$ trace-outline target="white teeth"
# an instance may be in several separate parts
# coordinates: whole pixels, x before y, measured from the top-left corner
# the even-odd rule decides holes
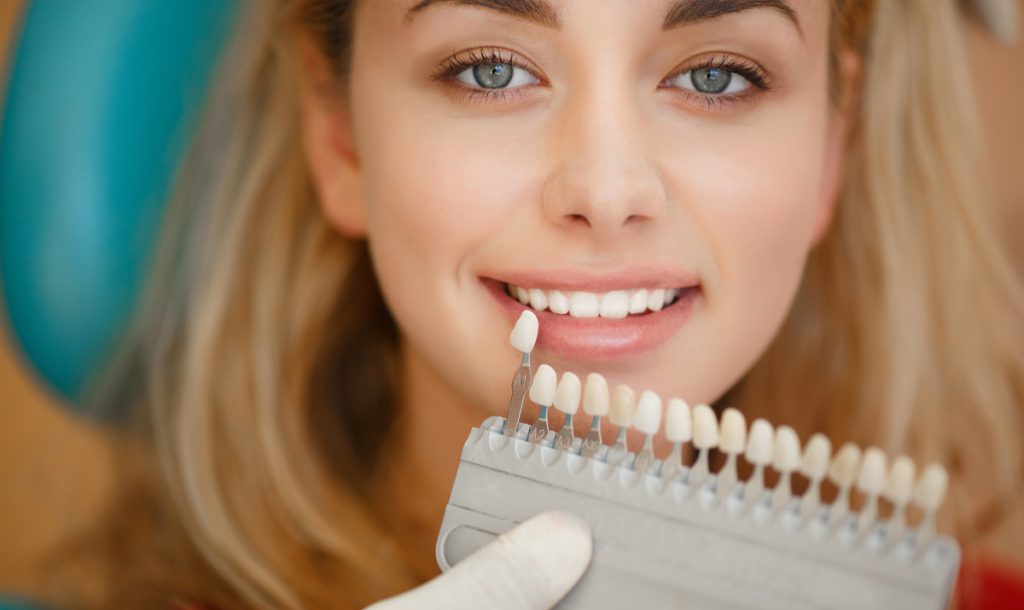
[[[594,318],[599,316],[599,302],[596,294],[587,292],[573,292],[569,299],[569,312],[572,317],[581,318]]]
[[[665,289],[659,289],[661,288],[650,291],[648,298],[648,308],[652,311],[656,312],[661,310],[665,304]]]
[[[827,474],[831,455],[831,443],[827,437],[820,433],[815,433],[809,440],[804,450],[800,467],[800,472],[809,479],[813,481],[821,480]]]
[[[589,318],[600,317],[608,319],[621,319],[627,316],[660,311],[677,300],[682,290],[664,288],[628,290],[616,290],[605,293],[578,291],[565,292],[556,290],[547,291],[542,289],[533,288],[529,289],[519,286],[508,284],[506,288],[508,294],[521,303],[537,311],[549,310],[553,313],[581,318]]]
[[[548,308],[548,296],[544,291],[537,289],[529,289],[529,305],[534,309],[542,311]]]
[[[563,315],[569,313],[570,310],[568,297],[562,292],[555,290],[548,293],[548,307],[552,313],[561,314]]]
[[[693,410],[693,437],[692,441],[695,448],[700,449],[710,449],[718,446],[719,438],[718,422],[712,409],[707,404],[697,404]]]
[[[749,437],[744,457],[747,462],[756,465],[767,465],[773,463],[774,453],[774,430],[771,425],[765,419],[756,419],[751,425]]]
[[[639,314],[643,313],[647,310],[648,302],[648,293],[646,289],[640,289],[633,293],[629,300],[629,305],[628,312],[631,314]]]
[[[567,414],[574,414],[578,411],[581,395],[581,383],[578,377],[574,373],[568,372],[564,372],[557,386],[554,406],[559,410]]]
[[[795,431],[790,426],[779,426],[775,432],[775,439],[773,467],[780,472],[791,472],[797,469],[800,465],[801,460],[800,447],[800,441]]]
[[[652,391],[648,390],[642,393],[640,398],[637,403],[634,427],[639,431],[648,435],[653,435],[657,433],[660,426],[662,414],[662,402],[660,397]]]
[[[665,422],[665,434],[668,440],[677,443],[682,443],[689,442],[692,437],[692,424],[690,410],[689,406],[682,400],[678,398],[671,398],[667,404]]]
[[[617,385],[612,395],[609,416],[610,421],[615,425],[621,427],[628,427],[632,425],[635,411],[635,394],[631,388],[625,385]]]
[[[530,353],[534,347],[537,337],[539,326],[538,320],[536,316],[532,311],[527,310],[522,312],[510,334],[510,342],[513,348],[524,353]]]
[[[613,291],[605,294],[601,297],[599,311],[600,317],[604,318],[619,319],[627,317],[629,310],[629,297],[627,291]]]
[[[929,464],[924,470],[915,488],[913,500],[916,505],[928,512],[937,511],[945,496],[948,483],[948,475],[945,469],[937,464]]]
[[[586,414],[592,416],[603,416],[608,414],[610,398],[608,384],[604,377],[597,373],[590,373],[586,379],[583,395],[583,409]]]
[[[536,404],[543,406],[551,406],[554,401],[556,393],[557,375],[554,369],[550,366],[546,364],[541,364],[534,375],[529,393],[530,400]]]
[[[720,441],[719,446],[722,451],[728,454],[737,454],[743,451],[746,440],[746,426],[745,419],[741,412],[734,408],[730,407],[725,409],[722,414],[720,425]]]

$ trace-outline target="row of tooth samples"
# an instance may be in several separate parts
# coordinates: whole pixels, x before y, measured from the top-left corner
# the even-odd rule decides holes
[[[944,499],[948,480],[945,468],[931,463],[917,478],[914,462],[902,455],[888,465],[885,454],[875,446],[862,451],[855,444],[845,443],[833,456],[831,442],[822,433],[814,434],[803,448],[795,431],[789,426],[774,427],[764,419],[755,419],[748,428],[743,413],[733,408],[724,409],[720,422],[709,405],[699,404],[691,409],[685,401],[674,397],[663,406],[661,398],[653,391],[645,391],[637,398],[633,390],[622,384],[611,390],[602,375],[590,373],[583,384],[577,375],[566,371],[559,379],[553,367],[541,363],[534,376],[528,397],[541,408],[528,439],[541,444],[550,433],[549,408],[553,407],[564,414],[564,421],[552,445],[561,452],[574,450],[573,419],[582,403],[584,413],[591,418],[590,431],[578,446],[582,456],[600,459],[602,418],[607,417],[618,430],[618,436],[603,455],[604,461],[659,477],[669,482],[682,481],[694,490],[710,483],[709,451],[717,448],[725,457],[725,463],[715,474],[714,496],[723,501],[738,490],[739,480],[737,464],[740,455],[754,470],[743,485],[742,500],[749,505],[765,501],[775,513],[792,507],[805,522],[821,512],[821,484],[827,478],[839,492],[827,511],[827,524],[834,529],[851,517],[850,493],[855,489],[865,500],[854,523],[858,535],[866,535],[877,521],[879,497],[888,501],[893,508],[885,534],[890,541],[896,541],[907,531],[906,508],[914,503],[925,515],[918,527],[918,541],[930,538],[934,531],[934,516]],[[672,448],[657,470],[652,440],[662,429]],[[644,441],[631,462],[624,461],[629,453],[625,434],[630,427],[644,434]],[[809,486],[800,498],[794,498],[790,479],[795,472],[806,478]],[[690,443],[698,455],[690,466],[683,465],[683,446]],[[764,477],[766,468],[772,468],[780,475],[773,489],[766,488]]]
[[[539,311],[547,310],[557,314],[568,314],[574,317],[583,318],[600,317],[618,319],[624,318],[631,314],[640,314],[649,311],[657,312],[676,301],[680,294],[680,290],[663,288],[613,291],[605,293],[597,293],[581,291],[569,292],[554,290],[528,289],[508,284],[507,293],[521,303]]]

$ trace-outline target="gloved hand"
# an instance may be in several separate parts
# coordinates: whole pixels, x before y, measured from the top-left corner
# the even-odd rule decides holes
[[[567,593],[582,575],[589,563],[592,551],[592,541],[589,528],[580,517],[567,512],[551,511],[536,516],[515,527],[462,561],[449,571],[416,588],[395,597],[373,604],[367,610],[416,610],[440,608],[462,610],[485,608],[501,610],[530,610],[549,609]]]

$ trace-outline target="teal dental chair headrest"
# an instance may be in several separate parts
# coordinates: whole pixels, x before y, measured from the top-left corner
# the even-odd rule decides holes
[[[11,337],[38,376],[73,408],[89,375],[102,364],[133,307],[145,273],[171,179],[203,101],[207,79],[234,18],[235,0],[94,0],[87,2],[37,0],[26,2],[10,48],[9,82],[0,130],[0,277]]]

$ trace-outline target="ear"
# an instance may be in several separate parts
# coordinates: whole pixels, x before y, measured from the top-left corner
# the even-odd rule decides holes
[[[827,128],[824,171],[819,198],[818,214],[815,220],[812,236],[812,245],[817,246],[827,233],[833,218],[843,180],[849,142],[850,127],[855,123],[861,92],[861,58],[853,50],[842,50],[838,62],[839,78],[841,82],[842,99],[838,100],[833,107]]]
[[[330,63],[308,37],[301,35],[298,41],[302,142],[309,169],[322,209],[329,223],[345,236],[360,238],[366,235],[366,210],[360,167],[353,144],[350,115],[344,96],[340,93]]]

